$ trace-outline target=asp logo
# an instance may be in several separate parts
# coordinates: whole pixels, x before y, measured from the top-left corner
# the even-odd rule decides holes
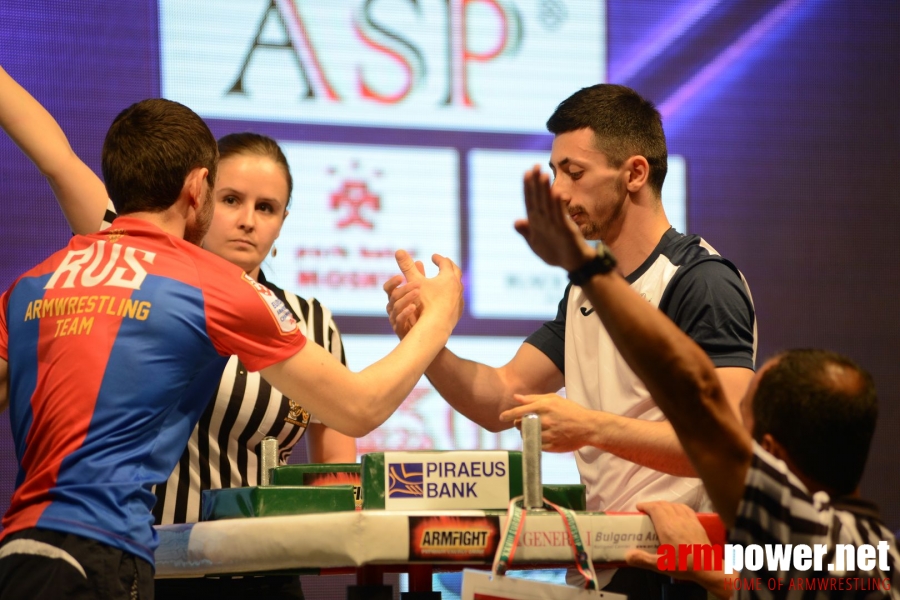
[[[423,467],[423,463],[397,463],[393,464],[389,464],[389,487],[388,498],[424,498],[423,483],[424,472]]]
[[[605,80],[605,2],[593,0],[288,0],[243,0],[239,2],[159,0],[162,95],[190,106],[203,116],[256,120],[473,131],[531,131],[544,133],[543,123],[565,93]]]
[[[517,5],[495,0],[448,0],[441,2],[388,3],[386,8],[380,0],[359,1],[356,9],[350,9],[352,28],[343,32],[349,37],[351,33],[367,54],[379,55],[389,69],[378,68],[373,78],[371,60],[356,62],[354,75],[336,73],[326,66],[338,62],[323,53],[329,47],[342,47],[346,43],[316,44],[315,39],[325,25],[308,3],[301,12],[301,0],[270,0],[256,28],[252,43],[244,56],[236,78],[226,93],[248,95],[246,80],[256,52],[288,51],[305,88],[301,96],[310,99],[320,96],[331,102],[339,102],[347,95],[356,95],[363,100],[389,105],[400,103],[415,90],[429,87],[426,79],[430,76],[443,78],[444,90],[439,104],[475,107],[470,90],[469,73],[472,63],[489,63],[504,55],[517,55],[523,39],[523,18]],[[443,27],[429,31],[432,38],[441,37],[445,42],[441,45],[416,43],[414,33],[403,29],[422,29],[428,21],[443,21]],[[428,62],[441,64],[443,69],[428,69]],[[280,39],[270,40],[273,30],[281,34]],[[477,38],[483,47],[479,49],[472,38]],[[386,87],[385,80],[394,81],[393,85]]]

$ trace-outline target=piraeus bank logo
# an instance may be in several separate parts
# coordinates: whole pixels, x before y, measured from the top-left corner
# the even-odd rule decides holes
[[[539,131],[561,97],[579,88],[605,80],[605,2],[598,0],[315,0],[244,0],[240,2],[160,0],[160,29],[163,95],[191,106],[203,116],[447,129]],[[535,85],[534,73],[541,73],[540,85]]]
[[[503,508],[509,501],[509,471],[508,454],[504,452],[440,452],[434,453],[385,453],[386,489],[386,508],[418,509],[423,508]]]
[[[391,498],[422,498],[424,493],[423,482],[423,463],[401,463],[399,464],[391,464],[388,469],[389,477],[389,491],[388,496]]]

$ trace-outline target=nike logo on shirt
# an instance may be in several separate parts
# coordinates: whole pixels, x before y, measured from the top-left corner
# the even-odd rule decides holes
[[[581,307],[580,309],[581,313],[583,316],[587,316],[594,312],[594,308],[586,309],[585,307]]]

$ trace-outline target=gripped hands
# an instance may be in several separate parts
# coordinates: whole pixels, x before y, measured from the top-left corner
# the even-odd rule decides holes
[[[395,332],[402,338],[417,322],[426,319],[434,319],[446,326],[448,336],[463,313],[464,302],[461,270],[451,259],[437,254],[432,255],[432,262],[440,269],[436,276],[429,278],[424,275],[424,268],[421,262],[415,262],[405,250],[398,250],[395,256],[398,265],[407,284],[400,286],[395,277],[388,281],[384,287],[389,296],[388,312]],[[388,290],[393,281],[394,285]]]

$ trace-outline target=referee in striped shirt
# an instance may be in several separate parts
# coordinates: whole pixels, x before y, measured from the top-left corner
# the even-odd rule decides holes
[[[793,563],[742,575],[765,583],[732,592],[739,598],[900,598],[900,579],[894,571],[900,563],[896,540],[881,520],[874,506],[857,496],[877,417],[876,396],[871,376],[847,358],[826,351],[806,350],[784,352],[767,361],[753,379],[741,404],[743,426],[729,405],[706,353],[660,312],[639,297],[615,270],[615,260],[602,244],[596,249],[588,245],[566,212],[564,200],[551,191],[547,176],[535,169],[525,176],[526,219],[515,225],[541,259],[577,275],[585,292],[623,357],[643,382],[672,425],[735,544],[823,545],[827,548],[822,565],[834,564],[836,544],[885,548],[866,569],[847,564],[844,572],[799,571]],[[663,544],[665,532],[682,537],[670,541],[693,544],[697,539],[686,539],[692,522],[649,502],[650,513],[673,517],[677,523],[656,522]],[[514,421],[530,411],[527,404],[502,413],[501,420]],[[724,587],[710,590],[725,598],[732,593]]]

